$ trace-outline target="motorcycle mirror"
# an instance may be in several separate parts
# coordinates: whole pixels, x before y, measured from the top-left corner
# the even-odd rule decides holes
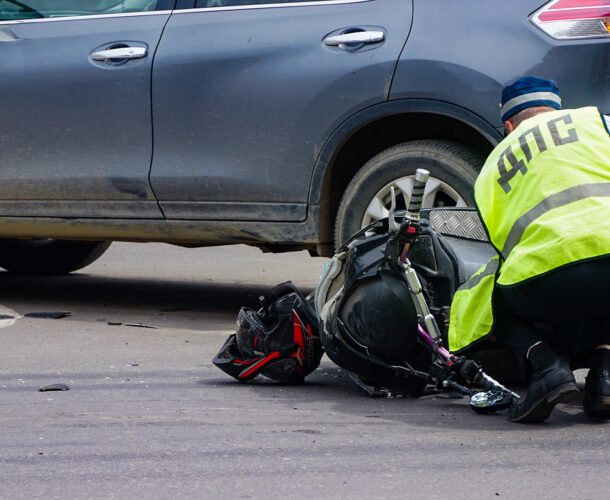
[[[482,414],[488,414],[493,413],[507,409],[512,405],[513,399],[512,395],[507,392],[496,390],[485,391],[477,392],[471,395],[469,403],[471,408],[477,413]]]

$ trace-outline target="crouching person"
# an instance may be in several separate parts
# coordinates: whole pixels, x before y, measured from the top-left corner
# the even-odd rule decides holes
[[[584,410],[588,415],[610,418],[610,144],[609,119],[596,108],[562,109],[558,88],[552,80],[529,76],[519,79],[502,90],[501,113],[508,135],[492,152],[481,171],[475,185],[475,201],[483,223],[498,254],[457,291],[452,304],[448,344],[452,351],[463,351],[491,334],[503,342],[518,357],[524,377],[531,377],[527,395],[509,410],[509,419],[516,422],[533,422],[546,420],[557,403],[570,399],[578,391],[571,369],[590,367],[585,385]]]

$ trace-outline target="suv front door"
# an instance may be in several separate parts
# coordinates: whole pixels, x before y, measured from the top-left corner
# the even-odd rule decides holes
[[[176,9],[169,20],[156,56],[153,77],[153,109],[155,141],[151,181],[167,219],[291,221],[305,220],[312,172],[318,153],[331,132],[344,120],[358,111],[386,99],[397,59],[408,35],[411,21],[411,0],[328,0],[306,2],[263,0],[178,0]]]
[[[148,182],[152,150],[150,87],[152,57],[175,0],[0,0],[0,140],[0,216],[101,217],[131,217],[160,218],[161,214]]]

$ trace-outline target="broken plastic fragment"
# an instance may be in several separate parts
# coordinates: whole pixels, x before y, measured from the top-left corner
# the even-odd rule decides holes
[[[54,384],[51,384],[43,387],[39,389],[39,392],[58,391],[65,391],[69,390],[69,387],[65,384],[58,383]]]
[[[24,314],[24,317],[36,318],[47,319],[58,319],[71,316],[71,312],[65,311],[58,312],[33,312]]]

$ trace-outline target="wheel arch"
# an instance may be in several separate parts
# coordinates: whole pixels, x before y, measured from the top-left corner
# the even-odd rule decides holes
[[[430,139],[450,140],[467,146],[485,158],[502,137],[500,133],[487,122],[477,115],[465,109],[446,102],[417,99],[392,101],[368,108],[351,117],[336,129],[322,148],[313,172],[309,204],[319,206],[318,219],[319,244],[317,250],[318,255],[331,255],[333,250],[334,221],[342,194],[353,176],[365,162],[386,148],[411,140]]]

